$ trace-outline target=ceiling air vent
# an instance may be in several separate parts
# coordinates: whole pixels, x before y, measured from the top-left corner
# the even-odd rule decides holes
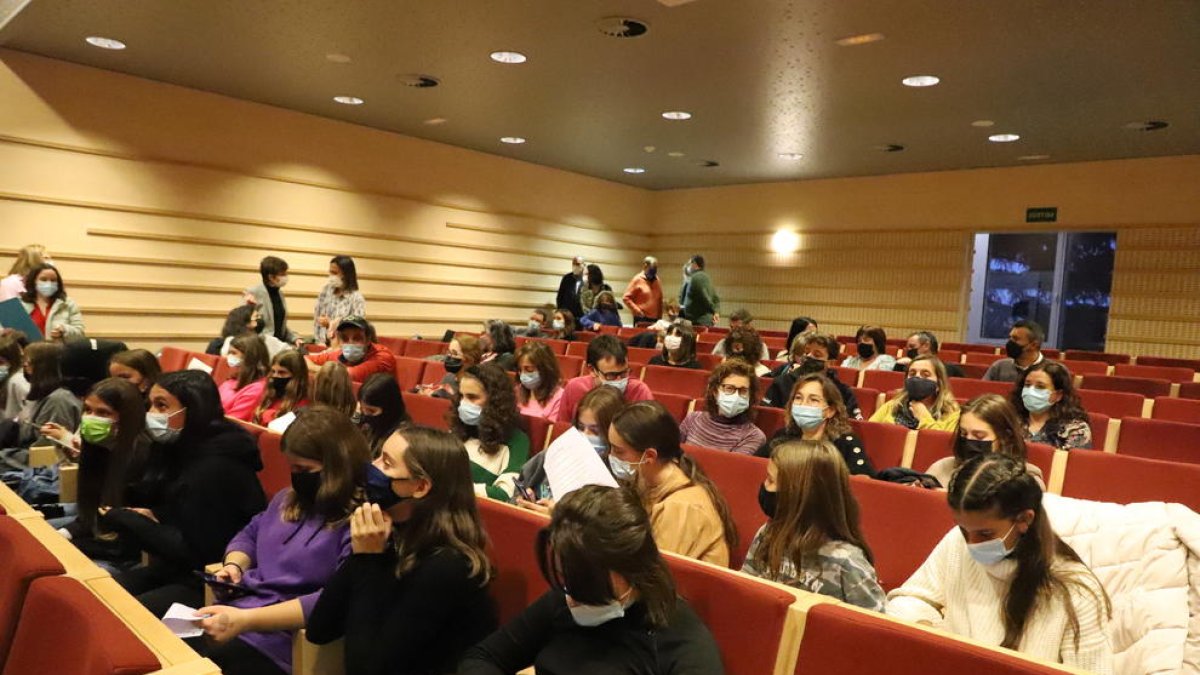
[[[898,144],[884,144],[876,146],[875,145],[875,149],[882,152],[887,152],[891,153],[898,152],[905,150],[905,146]]]
[[[599,20],[596,25],[599,31],[606,36],[616,38],[635,38],[645,35],[649,29],[649,25],[640,20],[626,17],[608,17]]]
[[[720,166],[719,162],[711,160],[704,160],[694,160],[692,163],[696,166],[704,168],[709,168],[716,167]]]
[[[1145,131],[1155,131],[1163,129],[1169,126],[1169,122],[1158,120],[1147,120],[1149,121],[1131,122],[1124,125],[1126,129]]]
[[[399,76],[399,80],[404,86],[416,88],[431,88],[436,87],[441,83],[438,79],[431,76],[419,74],[405,74]]]

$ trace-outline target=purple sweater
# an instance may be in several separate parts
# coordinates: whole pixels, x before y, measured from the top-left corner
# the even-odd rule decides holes
[[[263,594],[249,595],[226,603],[241,608],[256,608],[296,599],[300,600],[306,622],[321,592],[340,565],[351,553],[349,522],[334,528],[327,527],[321,519],[309,518],[296,522],[286,522],[281,515],[290,492],[289,488],[276,494],[265,511],[257,515],[229,543],[225,552],[236,551],[247,554],[251,559],[251,566],[244,574],[242,584]],[[292,644],[293,633],[286,631],[243,633],[240,638],[272,659],[286,672],[291,672]]]

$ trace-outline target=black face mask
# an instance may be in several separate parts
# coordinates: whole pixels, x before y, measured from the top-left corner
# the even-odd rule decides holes
[[[906,357],[911,360],[916,358],[919,354],[919,350],[914,348],[910,348],[905,351]]]
[[[759,504],[762,511],[768,518],[774,518],[777,510],[778,493],[769,491],[765,487],[765,485],[760,485],[758,497]]]
[[[875,355],[875,348],[874,344],[868,343],[858,343],[856,348],[858,356],[863,359],[868,359]]]
[[[796,370],[800,375],[805,375],[825,372],[827,365],[826,361],[812,357],[806,356],[796,365]]]
[[[960,450],[964,456],[962,459],[964,462],[975,457],[987,454],[993,451],[994,441],[988,440],[959,438]]]
[[[1023,354],[1025,349],[1024,346],[1018,344],[1010,339],[1005,343],[1005,351],[1007,356],[1012,359],[1017,359]]]
[[[645,274],[647,281],[654,281],[657,277],[657,268],[651,268],[646,271]]]
[[[937,381],[918,377],[907,377],[904,384],[905,390],[910,400],[915,401],[920,401],[936,395],[939,387]]]
[[[261,333],[264,329],[266,324],[264,319],[260,317],[256,322],[253,330],[257,333]]]
[[[292,487],[300,504],[311,505],[314,503],[322,481],[322,472],[293,472],[291,475],[291,483]]]
[[[269,380],[270,385],[276,396],[283,396],[289,383],[292,378],[290,377],[271,377]]]
[[[391,479],[373,464],[369,464],[367,468],[367,477],[365,487],[366,498],[369,502],[377,504],[381,509],[385,510],[411,497],[402,497],[394,493]]]
[[[603,311],[615,311],[615,306],[610,304],[602,304],[597,307]]]
[[[460,371],[463,365],[462,359],[449,357],[444,360],[444,368],[447,373],[456,374]]]

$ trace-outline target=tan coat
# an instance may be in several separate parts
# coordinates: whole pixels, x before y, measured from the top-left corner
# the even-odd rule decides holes
[[[722,566],[729,566],[730,552],[725,540],[723,523],[706,490],[701,486],[690,481],[679,467],[673,464],[663,471],[661,484],[648,490],[646,495],[652,530],[656,543],[660,549]]]

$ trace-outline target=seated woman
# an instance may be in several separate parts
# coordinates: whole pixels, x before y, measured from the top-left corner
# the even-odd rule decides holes
[[[949,504],[958,527],[947,533],[920,568],[900,587],[888,594],[887,614],[932,625],[985,643],[1019,651],[1027,655],[1098,674],[1113,674],[1113,655],[1105,627],[1112,609],[1105,590],[1074,550],[1054,533],[1042,503],[1043,490],[1020,462],[993,452],[968,459],[949,483]]]
[[[874,476],[875,471],[862,443],[850,425],[847,411],[835,382],[824,375],[814,373],[802,376],[793,387],[787,422],[769,441],[761,446],[755,454],[761,457],[770,457],[773,449],[781,443],[803,440],[828,440],[839,451],[850,474]]]
[[[144,349],[133,349],[116,353],[110,359],[108,367],[109,376],[126,380],[136,387],[144,399],[148,399],[150,389],[162,373],[160,365],[154,354]]]
[[[515,335],[512,328],[507,322],[495,319],[484,322],[484,331],[480,337],[480,341],[483,353],[479,363],[495,363],[506,371],[515,371],[515,352],[516,348]]]
[[[529,437],[519,427],[520,416],[508,375],[495,364],[482,364],[466,369],[460,385],[460,390],[447,414],[450,428],[466,447],[471,464],[471,471],[477,495],[510,502],[515,491],[515,479],[531,453]]]
[[[278,417],[290,414],[294,417],[295,413],[309,404],[309,382],[307,362],[299,352],[294,350],[283,350],[271,360],[266,388],[250,420],[256,424],[267,426]]]
[[[24,405],[30,386],[23,373],[24,350],[28,343],[25,334],[11,329],[4,329],[0,334],[0,414],[4,415],[0,419],[11,420],[16,418]]]
[[[672,324],[665,329],[662,339],[662,353],[654,356],[649,360],[649,365],[666,366],[691,369],[703,369],[703,365],[696,359],[696,334],[689,328],[680,324]]]
[[[722,566],[728,566],[731,552],[737,548],[737,532],[728,504],[715,485],[695,462],[682,452],[678,425],[662,404],[654,401],[642,401],[626,407],[614,418],[609,430],[609,465],[618,480],[630,483],[650,512],[650,521],[656,543],[662,549]]]
[[[459,386],[464,370],[482,362],[484,350],[482,341],[474,336],[465,334],[460,334],[450,341],[443,365],[446,373],[437,385],[419,385],[416,392],[425,395],[450,399],[457,395]]]
[[[1027,472],[1045,489],[1044,477],[1040,469],[1026,461],[1027,452],[1022,425],[1008,400],[998,394],[984,394],[964,404],[959,418],[952,456],[937,460],[925,472],[933,476],[945,487],[950,485],[952,475],[969,459],[979,454],[998,453],[1011,457],[1025,464]]]
[[[25,402],[15,421],[0,422],[0,447],[6,448],[2,455],[2,463],[8,468],[25,470],[28,466],[28,449],[33,446],[49,445],[53,443],[45,434],[52,429],[76,430],[80,425],[82,402],[65,386],[62,370],[63,347],[61,343],[49,342],[34,342],[24,350],[24,375],[30,386]],[[27,501],[42,501],[44,497],[36,497],[23,488],[18,490]],[[52,476],[53,485],[47,484],[47,489],[57,492],[57,481]],[[34,477],[27,475],[21,480],[25,484]],[[44,498],[56,499],[55,494],[46,494]],[[44,471],[38,475],[53,473]],[[33,483],[26,486],[34,489]]]
[[[543,576],[552,588],[519,616],[467,652],[457,671],[461,675],[500,675],[532,668],[538,672],[595,675],[614,673],[686,673],[690,675],[719,675],[724,672],[716,643],[704,623],[676,592],[671,575],[656,546],[653,529],[638,498],[627,490],[587,485],[567,495],[557,506],[548,527],[539,535],[536,554]]]
[[[575,318],[573,313],[567,309],[560,308],[555,310],[551,323],[551,329],[546,333],[546,337],[574,342],[577,338],[575,334]]]
[[[739,359],[750,365],[759,378],[770,374],[770,368],[761,362],[764,345],[757,331],[752,326],[741,326],[732,330],[723,340],[726,354],[725,362],[734,359]]]
[[[859,526],[859,507],[850,489],[848,472],[838,450],[828,440],[793,440],[776,445],[772,451],[765,482],[760,490],[758,503],[769,520],[755,535],[742,568],[743,572],[811,592],[822,594],[873,611],[884,612],[885,598],[873,567],[873,557]]]
[[[350,419],[358,408],[353,389],[353,383],[345,366],[338,361],[331,361],[322,365],[313,379],[311,404],[331,407]],[[268,429],[282,434],[292,420],[284,418],[277,418],[268,425]]]
[[[608,447],[608,433],[613,417],[626,405],[622,395],[614,387],[602,387],[593,388],[581,399],[572,422],[573,426],[585,436],[602,459],[607,463]],[[547,513],[552,510],[555,498],[548,482],[544,467],[547,452],[539,452],[529,459],[521,469],[521,479],[536,501],[532,502],[517,494],[516,503],[526,509]]]
[[[787,360],[790,354],[795,354],[795,345],[797,336],[809,333],[815,333],[820,329],[815,319],[808,317],[801,316],[792,320],[789,330],[785,345],[785,349],[780,351],[776,356],[776,360]]]
[[[217,389],[208,373],[186,370],[164,374],[150,392],[150,410],[146,415],[147,432],[153,442],[148,453],[147,468],[138,484],[131,491],[130,506],[103,511],[100,526],[114,531],[140,551],[150,554],[150,563],[124,572],[115,579],[157,616],[162,616],[174,601],[198,608],[203,602],[202,582],[191,573],[220,558],[228,543],[267,503],[256,472],[263,469],[257,444],[249,433],[223,416]]]
[[[752,366],[738,358],[720,364],[710,374],[706,389],[704,409],[689,413],[680,426],[681,442],[744,454],[753,454],[765,441],[765,435],[753,422],[752,403],[758,400],[758,381]]]
[[[518,348],[516,355],[519,382],[516,386],[516,393],[519,412],[530,417],[541,417],[553,420],[557,418],[563,393],[562,378],[558,362],[553,353],[545,343],[530,341]]]
[[[773,380],[762,401],[762,405],[788,409],[792,404],[792,394],[797,380],[808,374],[824,374],[838,389],[850,419],[862,419],[861,409],[852,388],[839,379],[837,370],[833,368],[840,354],[840,345],[832,334],[802,333],[792,342],[790,363],[782,364],[770,373]]]
[[[227,416],[244,421],[250,421],[267,386],[267,376],[270,365],[266,348],[263,342],[257,335],[246,334],[232,340],[226,362],[232,370],[231,376],[218,387],[221,404]]]
[[[594,307],[580,318],[580,323],[585,330],[596,331],[602,325],[621,327],[623,324],[617,310],[617,305],[614,294],[608,290],[600,291],[595,297]]]
[[[261,334],[265,327],[265,322],[261,316],[256,305],[248,304],[243,304],[229,311],[227,315],[219,337],[210,341],[205,349],[205,353],[213,355],[222,355],[228,352],[229,343],[235,338],[246,333]]]
[[[886,334],[882,328],[875,326],[861,326],[856,333],[857,353],[844,361],[841,366],[861,370],[879,370],[890,371],[894,369],[896,363],[895,358],[887,353]]]
[[[1073,383],[1073,377],[1066,367],[1055,361],[1043,360],[1026,369],[1023,377],[1014,388],[1010,399],[1024,427],[1024,441],[1051,445],[1058,449],[1091,449],[1092,437],[1088,416],[1082,405]]]
[[[954,430],[958,425],[959,407],[950,388],[946,371],[941,361],[931,356],[917,356],[910,364],[904,386],[904,390],[886,402],[871,416],[870,421],[902,425],[910,429]]]
[[[357,508],[350,520],[352,553],[323,591],[307,620],[307,640],[322,645],[344,637],[345,673],[389,673],[411,675],[454,672],[465,651],[497,628],[496,610],[487,588],[494,572],[486,554],[487,538],[478,514],[468,459],[461,443],[449,433],[421,427],[406,427],[390,437],[368,471],[367,495],[369,502]]]
[[[218,645],[203,651],[226,675],[291,673],[293,631],[303,628],[323,589],[350,553],[350,517],[358,506],[370,458],[368,446],[347,418],[331,408],[316,406],[301,414],[284,434],[280,445],[291,470],[291,488],[277,492],[265,511],[255,516],[227,545],[216,579],[250,588],[252,594],[196,610],[199,615],[209,615],[199,624]]]
[[[382,449],[383,443],[401,428],[410,424],[411,420],[397,382],[393,376],[383,373],[377,373],[369,376],[360,389],[358,396],[358,424],[369,445],[372,457],[378,457]]]

